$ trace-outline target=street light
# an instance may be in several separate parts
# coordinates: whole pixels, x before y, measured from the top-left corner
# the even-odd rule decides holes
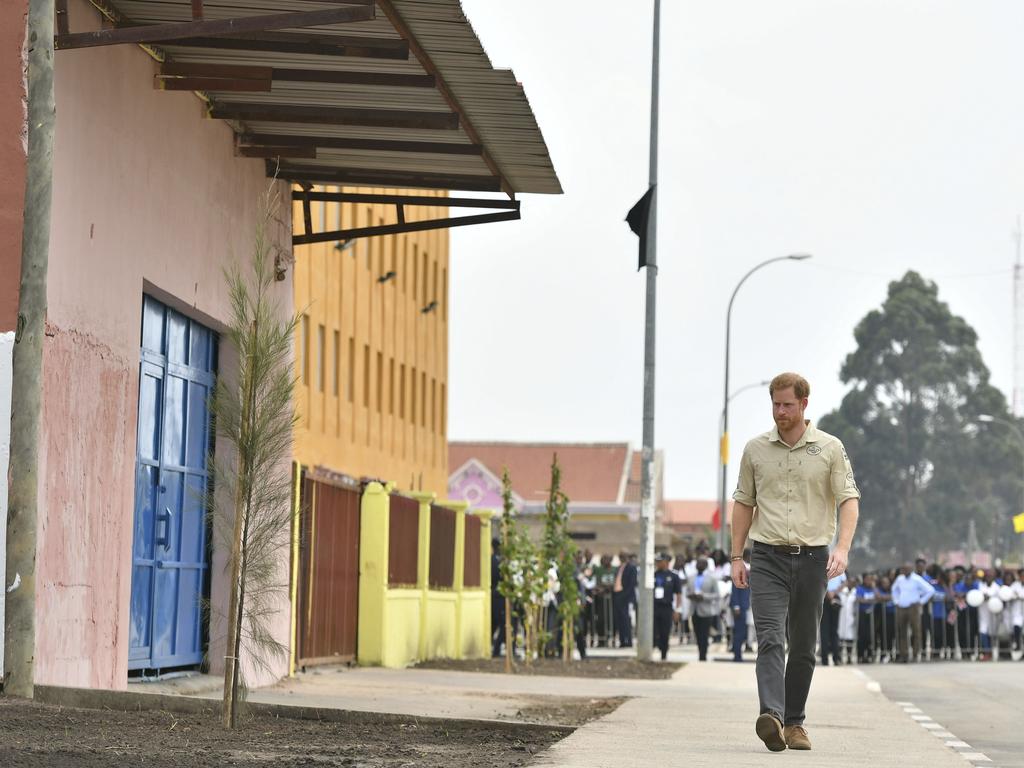
[[[718,548],[724,550],[726,545],[725,540],[725,519],[728,452],[728,407],[730,398],[729,393],[731,323],[731,312],[738,291],[749,277],[755,272],[773,263],[784,261],[802,261],[812,258],[811,254],[799,253],[769,259],[758,264],[748,271],[740,280],[733,291],[728,305],[726,327],[724,401],[723,408],[722,427],[720,439],[721,473],[721,483],[719,511],[721,522],[718,538]]]
[[[983,423],[997,423],[1007,427],[1013,432],[1019,443],[1023,455],[1024,453],[1024,432],[1018,423],[1010,420],[988,414],[978,414],[977,421]],[[996,538],[996,530],[997,526],[994,525],[993,536],[993,549],[992,556],[994,565]],[[1024,489],[1022,489],[1022,495],[1021,506],[1018,512],[1024,512]]]

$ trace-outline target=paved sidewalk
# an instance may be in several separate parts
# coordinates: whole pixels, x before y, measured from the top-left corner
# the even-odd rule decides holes
[[[365,668],[321,668],[249,694],[250,701],[269,704],[432,717],[507,721],[516,717],[517,710],[542,701],[568,697],[631,697],[613,713],[582,727],[538,757],[532,764],[565,768],[652,768],[659,766],[742,768],[800,761],[802,765],[841,768],[966,768],[970,763],[887,698],[854,667],[819,667],[815,674],[806,723],[814,748],[811,752],[769,753],[754,733],[757,703],[753,663],[696,662],[687,648],[673,647],[670,658],[689,662],[672,679],[663,681],[554,677],[453,672],[437,670]],[[209,699],[219,698],[218,681],[211,678],[130,686],[137,692],[177,693]],[[621,656],[630,652],[601,650],[600,655]]]
[[[610,768],[667,766],[743,768],[749,766],[777,766],[798,761],[803,766],[846,768],[965,768],[964,759],[913,720],[880,692],[870,690],[867,680],[848,667],[818,668],[809,701],[807,726],[814,748],[809,752],[769,753],[754,733],[753,724],[758,712],[753,664],[691,663],[670,681],[665,695],[632,699],[606,717],[584,726],[540,756],[534,764],[564,768]]]

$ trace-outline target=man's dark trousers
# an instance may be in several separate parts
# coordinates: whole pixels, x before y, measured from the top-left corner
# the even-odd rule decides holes
[[[805,707],[815,665],[815,650],[827,581],[826,576],[828,553],[827,547],[801,547],[798,554],[785,554],[773,547],[755,541],[749,578],[754,621],[758,642],[756,669],[761,713],[771,712],[786,725],[801,725],[805,718]],[[789,656],[787,662],[786,653],[787,622],[789,631]]]
[[[696,641],[698,646],[699,660],[706,662],[709,642],[710,631],[715,618],[711,616],[701,616],[694,612],[692,620]]]
[[[735,660],[741,661],[744,647],[747,642],[748,630],[746,611],[742,611],[739,615],[734,615],[733,644],[732,648]]]
[[[841,651],[838,634],[839,615],[840,607],[825,599],[820,624],[820,653],[822,664],[827,666],[830,655],[835,664],[841,664]]]
[[[632,626],[629,611],[630,600],[626,591],[613,593],[613,604],[615,628],[618,634],[620,647],[632,647]]]
[[[654,607],[654,645],[661,653],[661,658],[666,660],[672,628],[673,610],[672,605],[655,602]]]

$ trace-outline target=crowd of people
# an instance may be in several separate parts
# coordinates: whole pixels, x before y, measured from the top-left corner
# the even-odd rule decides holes
[[[995,655],[1024,650],[1024,569],[979,569],[961,566],[944,568],[920,558],[911,566],[837,577],[828,583],[822,613],[819,648],[821,664],[908,662],[928,660],[990,660]],[[711,644],[725,643],[734,660],[741,661],[745,652],[753,652],[754,629],[748,590],[732,589],[729,557],[702,542],[675,555],[659,554],[655,576],[655,645],[665,659],[670,641],[683,645],[696,644],[700,660],[705,660]],[[576,575],[582,609],[574,640],[581,659],[589,648],[632,648],[635,634],[638,577],[637,556],[627,553],[597,555],[586,549],[578,554]],[[496,631],[493,652],[500,654],[504,633]],[[558,601],[558,593],[550,593],[549,600]],[[743,556],[749,568],[748,551]]]

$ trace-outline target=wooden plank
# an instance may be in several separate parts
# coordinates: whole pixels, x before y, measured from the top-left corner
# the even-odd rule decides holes
[[[435,80],[434,76],[395,73],[318,70],[222,64],[191,63],[165,63],[161,69],[161,74],[183,76],[210,77],[221,77],[243,79],[276,80],[283,82],[312,82],[336,84],[353,84],[377,86],[416,87],[434,87]]]
[[[434,88],[437,79],[432,75],[373,72],[339,71],[325,70],[274,68],[273,79],[280,81],[328,83],[333,84],[350,84],[395,87],[411,87]]]
[[[171,77],[154,75],[154,85],[157,90],[178,91],[205,91],[256,92],[271,92],[273,83],[269,80],[213,78]]]
[[[277,171],[278,178],[300,182],[323,184],[342,184],[366,186],[407,188],[450,189],[473,191],[501,191],[501,178],[475,175],[456,175],[372,169],[368,170],[348,169],[340,169],[327,167],[282,165]],[[268,163],[268,176],[273,176],[276,168]]]
[[[257,158],[284,158],[315,159],[317,155],[315,147],[257,146],[238,145],[237,154],[244,157]]]
[[[370,38],[359,38],[336,35],[324,35],[293,33],[269,33],[238,35],[228,37],[192,37],[175,40],[171,45],[215,49],[291,53],[298,54],[402,60],[408,60],[408,48],[404,41]]]
[[[65,35],[69,33],[69,21],[67,4],[67,0],[55,0],[55,24],[58,35]]]
[[[120,44],[158,43],[190,38],[265,32],[280,29],[308,27],[373,20],[375,15],[373,7],[359,6],[346,7],[235,18],[135,26],[121,26],[89,32],[58,35],[55,39],[55,47],[61,50]]]
[[[395,110],[246,103],[218,103],[211,106],[208,116],[218,119],[252,121],[300,123],[420,129],[456,130],[459,126],[458,116],[452,113],[405,110]]]
[[[426,153],[458,155],[479,155],[483,149],[478,145],[441,142],[431,142],[315,136],[266,134],[244,134],[241,139],[244,143],[256,145],[264,144],[286,146],[308,146],[322,148],[359,150],[367,151]]]
[[[257,66],[193,63],[164,62],[161,66],[160,75],[195,77],[230,78],[238,79],[271,80],[273,76],[273,67]]]
[[[204,16],[203,0],[191,0],[192,16],[193,20],[202,20]]]
[[[479,208],[519,210],[521,201],[502,198],[491,199],[479,198],[440,197],[421,195],[312,191],[308,193],[293,191],[293,200],[302,200],[307,193],[310,200],[320,202],[358,203],[444,207]]]
[[[516,220],[522,218],[519,210],[488,214],[482,214],[459,217],[411,222],[332,231],[314,234],[294,235],[292,240],[293,246],[359,238],[452,228],[471,225]]]

